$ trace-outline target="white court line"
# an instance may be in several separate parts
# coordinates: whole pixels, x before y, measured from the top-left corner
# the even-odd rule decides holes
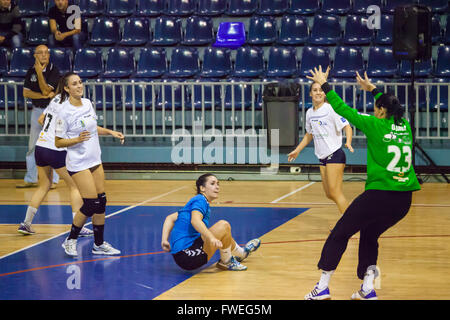
[[[146,200],[135,205],[130,206],[105,216],[105,219],[114,216],[118,214],[129,210],[144,204],[163,197],[183,189],[187,187],[188,186],[184,186],[173,190]],[[70,232],[70,230],[65,232],[64,232],[47,239],[31,245],[13,252],[0,257],[0,260],[7,257],[17,253],[23,251],[41,244],[56,238],[60,236]],[[92,222],[90,222],[85,224],[85,226],[88,225],[92,224]]]
[[[303,190],[314,184],[316,182],[311,182],[299,188],[279,198],[269,203],[276,203],[298,192],[299,191]]]

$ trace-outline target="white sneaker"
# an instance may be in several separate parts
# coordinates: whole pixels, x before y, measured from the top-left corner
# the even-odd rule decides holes
[[[70,256],[74,256],[73,257],[77,256],[77,250],[76,248],[77,244],[77,240],[75,239],[70,239],[70,240],[66,238],[62,245],[62,246],[65,250],[65,253]]]
[[[83,227],[79,234],[79,237],[85,237],[92,236],[94,234],[93,231],[85,227]]]
[[[93,254],[110,255],[118,255],[122,252],[120,250],[113,248],[110,244],[105,241],[104,241],[102,245],[98,246],[94,243],[92,252]]]

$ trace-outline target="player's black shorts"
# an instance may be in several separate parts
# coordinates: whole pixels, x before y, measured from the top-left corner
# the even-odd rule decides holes
[[[192,245],[188,248],[173,254],[173,257],[177,265],[183,269],[188,270],[193,270],[198,268],[206,264],[208,260],[207,254],[203,250],[203,241],[200,235],[200,237],[196,239]]]
[[[320,165],[325,166],[329,163],[340,163],[345,164],[346,162],[346,156],[344,151],[343,152],[342,148],[339,149],[330,155],[322,159],[319,159],[320,163]]]
[[[66,166],[65,162],[67,151],[63,150],[64,151],[58,151],[43,147],[39,146],[35,146],[35,157],[36,165],[42,167],[49,166],[54,169],[58,169]]]

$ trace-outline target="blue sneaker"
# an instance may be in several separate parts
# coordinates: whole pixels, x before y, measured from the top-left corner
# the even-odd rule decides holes
[[[243,271],[247,270],[247,267],[243,265],[238,261],[236,259],[233,255],[230,259],[231,260],[227,263],[225,263],[221,260],[218,261],[216,265],[216,267],[223,270],[236,271]]]
[[[255,251],[260,247],[261,243],[260,239],[255,239],[251,240],[244,246],[245,256],[241,258],[239,257],[235,257],[235,259],[239,262],[241,262],[249,256],[249,254]]]
[[[354,293],[351,297],[352,300],[377,300],[378,298],[374,289],[373,289],[369,292],[367,292],[363,291],[363,287],[361,284],[361,290],[358,291]]]
[[[19,233],[26,235],[31,235],[35,234],[35,232],[31,227],[31,226],[24,222],[22,222],[19,227],[18,230]]]
[[[318,287],[318,283],[317,283],[313,290],[304,297],[305,300],[330,300],[331,298],[330,292],[328,287],[322,290],[319,290]]]

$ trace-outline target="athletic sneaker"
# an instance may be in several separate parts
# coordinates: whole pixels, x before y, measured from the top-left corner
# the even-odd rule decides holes
[[[330,300],[331,298],[330,292],[328,287],[322,290],[319,290],[318,287],[318,283],[317,283],[313,290],[304,297],[305,300]]]
[[[216,267],[223,270],[236,271],[242,271],[247,270],[247,267],[243,265],[233,256],[229,259],[231,260],[227,263],[225,263],[220,260],[217,262]]]
[[[26,235],[30,235],[35,234],[35,232],[31,227],[31,226],[24,222],[22,222],[19,227],[18,230],[19,233]]]
[[[70,240],[66,238],[62,245],[62,246],[65,250],[65,253],[70,256],[77,256],[77,247],[76,249],[77,244],[77,240],[75,239],[70,239]]]
[[[245,255],[243,258],[237,257],[235,257],[238,262],[241,262],[249,256],[249,254],[255,251],[260,247],[261,243],[260,239],[252,239],[254,240],[250,240],[244,247]]]
[[[108,242],[104,241],[102,245],[98,246],[94,243],[92,252],[93,254],[108,255],[117,255],[121,253],[121,251],[116,249],[111,246]]]
[[[93,231],[85,227],[83,227],[79,234],[79,237],[85,237],[92,236],[94,234]]]
[[[351,297],[352,300],[377,300],[378,298],[374,289],[373,289],[369,292],[367,292],[363,291],[363,287],[361,284],[361,290],[358,291],[354,293]]]

